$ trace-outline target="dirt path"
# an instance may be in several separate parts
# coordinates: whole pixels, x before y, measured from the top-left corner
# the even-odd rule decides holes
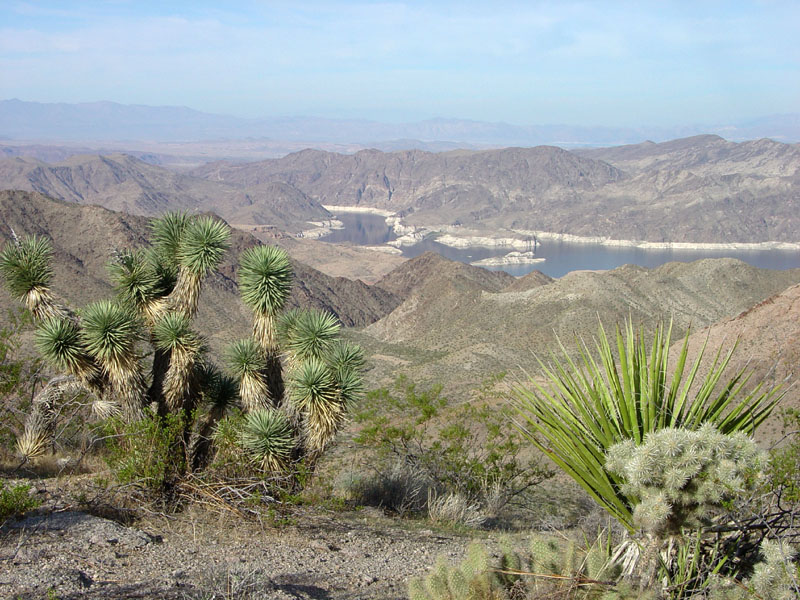
[[[454,560],[461,557],[470,539],[449,533],[436,532],[418,524],[390,519],[374,509],[356,512],[333,512],[297,507],[285,518],[292,523],[275,526],[195,508],[176,516],[155,516],[134,522],[130,527],[71,508],[48,489],[38,484],[39,493],[49,499],[40,510],[23,520],[5,524],[0,531],[0,598],[56,598],[63,600],[75,598],[286,599],[405,599],[407,578],[425,572],[442,553]]]

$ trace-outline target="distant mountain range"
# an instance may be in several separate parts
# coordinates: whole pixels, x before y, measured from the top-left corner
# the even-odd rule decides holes
[[[417,122],[395,124],[356,119],[330,119],[302,116],[249,119],[200,112],[186,107],[133,105],[125,105],[107,101],[77,104],[28,102],[14,99],[0,101],[0,139],[93,142],[115,140],[173,142],[209,140],[267,139],[313,143],[355,144],[389,150],[416,148],[436,150],[475,146],[530,146],[546,144],[567,147],[615,145],[641,142],[645,140],[662,141],[704,133],[717,134],[734,141],[767,137],[784,142],[800,142],[800,114],[776,115],[732,123],[686,125],[681,127],[642,127],[638,128],[558,125],[517,125],[500,122],[493,123],[458,119],[434,119]]]
[[[309,149],[280,158],[247,163],[214,161],[192,170],[174,171],[124,154],[74,156],[53,164],[29,158],[0,158],[0,189],[32,190],[59,199],[145,215],[157,215],[167,210],[214,211],[233,224],[253,226],[271,225],[293,233],[308,228],[307,222],[327,220],[333,215],[322,205],[366,207],[392,211],[402,216],[406,224],[423,227],[471,228],[490,234],[508,229],[659,242],[728,243],[733,242],[800,241],[800,145],[763,140],[734,143],[710,134],[660,143],[649,142],[621,147],[569,151],[551,146],[433,153],[416,150],[387,153],[368,149],[350,155]]]

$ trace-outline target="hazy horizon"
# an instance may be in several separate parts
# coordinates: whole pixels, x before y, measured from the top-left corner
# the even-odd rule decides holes
[[[249,118],[306,116],[402,123],[441,118],[524,125],[547,124],[617,127],[666,127],[733,122],[796,112],[800,97],[800,47],[795,34],[800,5],[792,2],[552,2],[486,4],[441,2],[236,2],[222,9],[212,2],[85,2],[67,5],[51,0],[7,3],[0,7],[0,96],[44,103],[109,101],[127,105],[184,106],[207,113]]]

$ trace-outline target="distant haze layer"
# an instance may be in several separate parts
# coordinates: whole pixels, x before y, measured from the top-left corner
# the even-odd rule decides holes
[[[184,142],[202,140],[224,140],[263,139],[313,143],[376,145],[385,150],[419,148],[434,142],[471,146],[528,146],[548,144],[566,147],[612,145],[665,140],[705,133],[717,134],[733,141],[768,137],[785,142],[800,142],[800,114],[771,115],[746,121],[673,127],[639,127],[635,128],[552,124],[528,125],[441,118],[407,123],[388,123],[359,119],[330,119],[302,116],[250,119],[200,112],[186,107],[166,106],[126,105],[109,102],[98,102],[74,104],[29,102],[11,99],[0,101],[0,139],[84,142],[96,141],[131,141]]]

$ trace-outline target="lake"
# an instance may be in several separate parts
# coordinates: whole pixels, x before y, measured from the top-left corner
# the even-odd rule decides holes
[[[494,270],[503,270],[515,276],[522,276],[534,270],[538,270],[552,277],[560,277],[573,270],[608,270],[628,263],[650,268],[672,261],[689,262],[704,258],[736,258],[757,267],[775,269],[800,268],[800,252],[793,250],[765,250],[761,251],[743,250],[687,250],[647,249],[614,247],[595,244],[579,244],[549,241],[545,240],[537,246],[536,256],[546,261],[533,264],[484,267]],[[338,213],[337,218],[344,223],[344,229],[334,231],[319,240],[334,243],[349,242],[359,245],[379,245],[395,239],[396,235],[381,216],[361,213]],[[412,258],[428,251],[434,251],[449,259],[467,263],[509,253],[510,248],[480,248],[458,249],[443,245],[431,240],[424,240],[416,245],[403,247],[403,255]]]

